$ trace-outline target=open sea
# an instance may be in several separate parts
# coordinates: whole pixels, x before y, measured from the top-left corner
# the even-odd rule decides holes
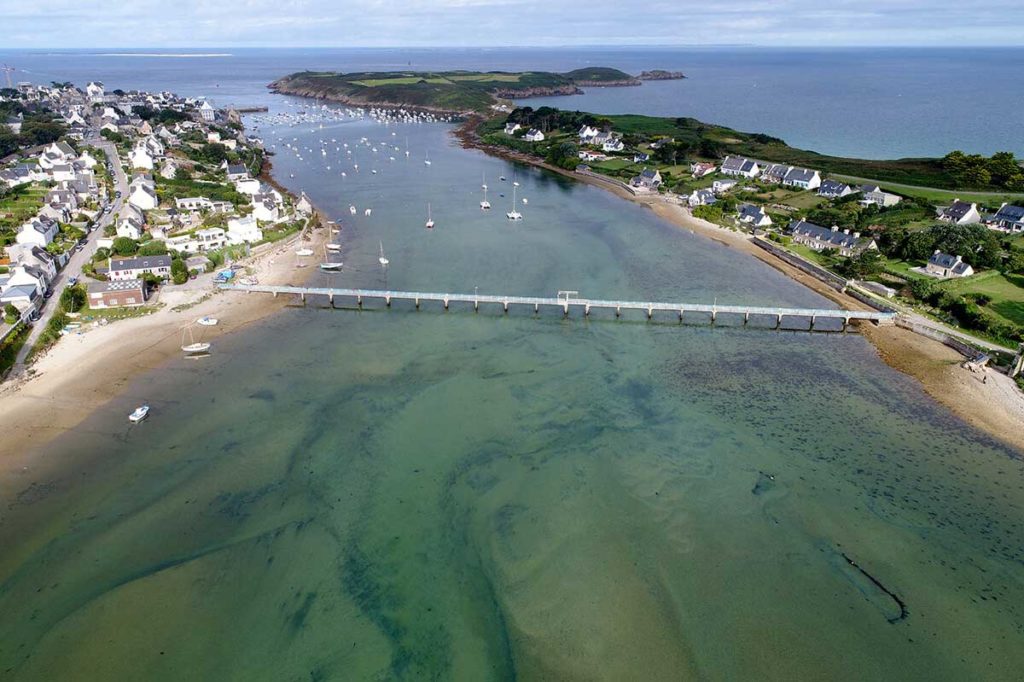
[[[39,448],[39,456],[63,461],[59,478],[35,481],[0,508],[0,678],[14,680],[569,680],[792,679],[1014,680],[1024,666],[1024,465],[1019,454],[965,424],[929,398],[916,382],[886,366],[860,335],[824,335],[595,314],[591,319],[484,308],[332,310],[314,299],[217,341],[212,356],[200,362],[176,361],[137,379],[72,433]],[[329,148],[329,154],[275,155],[275,176],[342,222],[344,273],[311,275],[317,284],[543,295],[570,288],[595,298],[739,302],[828,307],[832,304],[762,263],[594,188],[458,147],[446,126],[351,121],[258,129],[267,143]],[[100,78],[110,87],[165,89],[291,112],[309,103],[264,93],[267,81],[300,68],[542,68],[598,63],[627,68],[682,68],[693,79],[620,90],[574,97],[579,106],[663,110],[678,94],[709,91],[697,74],[712,68],[718,81],[743,80],[751,63],[767,78],[771,63],[749,51],[536,52],[295,50],[242,52],[238,57],[180,58],[0,53],[0,59],[55,80]],[[687,109],[677,112],[773,134],[822,151],[876,155],[889,148],[780,112],[775,104],[809,95],[796,54],[773,52],[783,75],[757,81],[769,104],[765,110]],[[906,153],[924,155],[956,145],[982,152],[1021,144],[997,133],[990,110],[982,122],[934,110],[955,131],[948,139],[900,116]],[[392,161],[359,145],[357,174],[339,146],[362,139],[411,149]],[[979,52],[913,51],[910,56],[969,69]],[[880,112],[851,94],[845,119],[866,122]],[[513,180],[520,182],[522,223],[506,222]],[[143,400],[154,406],[147,423],[129,427],[124,416]],[[490,186],[491,213],[477,209],[482,179]],[[846,74],[879,55],[845,56]],[[429,201],[437,228],[423,230]],[[382,247],[391,263],[385,271],[376,261]]]

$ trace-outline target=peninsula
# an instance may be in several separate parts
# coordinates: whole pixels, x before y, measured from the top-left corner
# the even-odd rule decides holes
[[[268,86],[272,91],[282,94],[318,98],[355,106],[407,107],[459,115],[486,111],[502,99],[518,99],[531,97],[580,94],[583,87],[616,87],[641,85],[641,79],[614,68],[602,67],[589,67],[564,73],[542,72],[473,72],[469,71],[425,72],[408,71],[343,73],[306,71],[292,74],[276,80]]]

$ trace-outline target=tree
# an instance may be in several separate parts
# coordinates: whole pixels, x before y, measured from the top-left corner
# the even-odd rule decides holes
[[[4,318],[6,323],[10,325],[15,324],[20,316],[20,312],[13,304],[9,303],[4,306]]]
[[[168,252],[167,246],[164,242],[156,240],[152,240],[140,245],[137,252],[138,256],[153,256],[166,255]]]
[[[60,299],[60,304],[63,309],[68,312],[76,312],[86,304],[87,294],[85,287],[81,285],[76,285],[67,287],[62,291]]]
[[[1021,175],[1021,169],[1012,152],[998,152],[989,159],[987,167],[993,183],[998,185],[1005,186],[1014,178]]]
[[[546,161],[562,168],[571,169],[575,168],[579,161],[577,144],[569,142],[564,142],[553,146],[548,151]]]
[[[122,256],[134,255],[138,252],[139,248],[138,242],[128,237],[119,237],[114,240],[112,246],[113,253]]]
[[[189,273],[187,267],[182,259],[174,259],[171,263],[171,273],[173,284],[183,284],[189,279]]]

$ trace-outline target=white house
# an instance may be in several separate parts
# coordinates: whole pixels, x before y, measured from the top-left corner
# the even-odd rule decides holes
[[[963,261],[959,255],[955,256],[943,253],[937,249],[930,258],[925,268],[925,273],[941,278],[950,278],[967,277],[975,273],[972,266]]]
[[[592,143],[595,137],[599,134],[599,130],[591,126],[583,125],[578,132],[578,139],[581,144],[588,144]]]
[[[1015,233],[1024,231],[1024,207],[1003,203],[998,210],[987,222],[989,228]]]
[[[227,234],[227,239],[230,244],[252,243],[263,240],[263,234],[257,223],[257,218],[253,215],[245,217],[233,218],[228,220],[227,225],[228,229]]]
[[[523,127],[517,123],[506,123],[504,130],[505,134],[509,135],[513,135]]]
[[[605,141],[602,145],[602,150],[605,152],[622,152],[625,148],[625,146],[621,139],[616,136]]]
[[[782,181],[784,185],[798,188],[806,190],[814,190],[819,188],[821,184],[820,171],[800,168],[791,168]]]
[[[129,191],[128,203],[143,211],[155,209],[159,202],[152,179],[144,175],[138,175],[133,180],[130,186]]]
[[[151,274],[164,278],[169,278],[171,274],[171,256],[151,256],[146,257],[119,259],[109,259],[108,278],[112,281],[117,281],[137,279],[144,274]]]
[[[951,205],[940,210],[938,214],[938,220],[945,222],[949,222],[960,225],[967,224],[972,224],[981,222],[981,216],[977,208],[977,204],[965,202],[955,199]]]
[[[199,108],[200,115],[203,120],[210,122],[214,121],[216,112],[214,108],[208,103],[210,102],[204,100]]]
[[[897,195],[883,191],[877,186],[864,185],[861,189],[863,197],[858,203],[865,206],[874,205],[884,208],[893,206],[897,204],[901,201],[901,197]]]
[[[44,248],[52,242],[58,233],[59,229],[58,224],[54,221],[44,218],[36,217],[21,225],[16,236],[16,243],[21,244],[30,244]]]
[[[845,197],[858,191],[847,184],[832,180],[823,180],[818,189],[817,195],[828,198],[833,199]]]
[[[544,140],[545,136],[543,132],[538,129],[532,128],[525,134],[523,139],[529,142],[539,142]]]
[[[751,160],[743,157],[739,157],[727,156],[723,161],[720,169],[723,174],[751,178],[756,177],[760,172],[760,167],[757,162]]]
[[[688,205],[693,208],[704,205],[712,205],[716,203],[717,199],[713,191],[708,189],[699,189],[694,191],[688,196],[687,201]]]
[[[241,164],[232,164],[226,166],[226,176],[228,181],[235,182],[249,178],[249,173],[247,168]]]
[[[139,144],[128,154],[129,160],[134,169],[153,170],[155,165],[154,159],[145,145]]]
[[[261,184],[259,180],[255,178],[248,178],[235,181],[235,189],[240,193],[252,196],[261,192]]]
[[[220,228],[207,228],[195,231],[194,237],[198,251],[206,251],[218,249],[226,246],[228,242],[225,231]]]
[[[276,203],[271,200],[258,200],[254,196],[252,215],[255,219],[266,222],[277,222],[280,218],[280,211]]]
[[[175,206],[178,210],[191,211],[199,211],[208,209],[212,207],[212,202],[208,198],[200,196],[201,197],[180,197],[175,199]]]
[[[730,179],[723,179],[719,180],[715,180],[712,184],[712,190],[716,195],[721,194],[730,190],[738,184],[738,181]]]
[[[738,219],[741,223],[755,227],[767,227],[772,225],[772,219],[765,213],[761,207],[751,204],[740,204],[738,211]]]
[[[36,267],[29,265],[20,264],[10,269],[9,277],[5,287],[27,286],[34,288],[37,294],[42,295],[46,292],[48,285],[47,279],[44,273]]]
[[[644,168],[640,175],[633,177],[630,182],[631,186],[642,191],[655,191],[662,184],[662,177],[657,169]]]
[[[120,219],[117,225],[116,231],[117,237],[127,237],[135,240],[139,240],[143,233],[145,221],[142,212],[137,208],[129,204],[125,206],[121,213]]]

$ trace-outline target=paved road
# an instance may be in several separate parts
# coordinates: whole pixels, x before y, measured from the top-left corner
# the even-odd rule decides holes
[[[113,167],[115,186],[115,192],[120,191],[121,197],[112,198],[110,212],[101,216],[92,232],[88,235],[86,245],[79,251],[74,251],[68,263],[58,273],[52,285],[53,296],[44,302],[40,318],[33,326],[26,342],[20,351],[14,365],[12,375],[16,376],[25,370],[25,362],[29,353],[52,318],[58,306],[60,295],[70,277],[81,277],[83,266],[88,263],[95,251],[106,226],[116,219],[128,194],[128,181],[122,167],[114,144],[101,138],[91,138],[85,142],[103,150]]]

